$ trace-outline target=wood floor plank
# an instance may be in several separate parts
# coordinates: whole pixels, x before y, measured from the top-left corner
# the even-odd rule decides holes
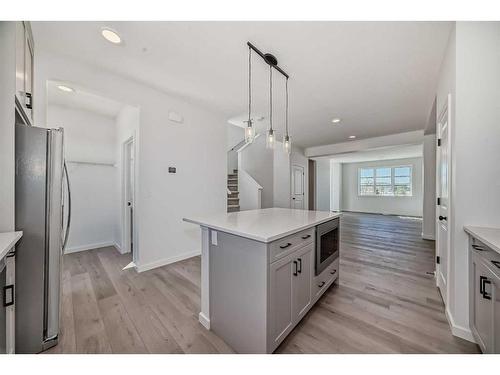
[[[444,306],[432,274],[434,267],[434,242],[421,239],[422,223],[420,219],[366,214],[344,213],[341,224],[340,278],[323,296],[278,348],[275,353],[479,353],[477,345],[453,336],[446,318]],[[132,261],[131,254],[121,254],[111,247],[64,255],[62,290],[61,332],[59,345],[47,351],[53,353],[144,353],[233,353],[232,349],[214,333],[205,329],[199,322],[201,266],[199,256],[138,274],[134,269],[122,269]]]

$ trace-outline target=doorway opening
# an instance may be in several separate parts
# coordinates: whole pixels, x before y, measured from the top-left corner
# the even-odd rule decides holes
[[[309,158],[308,163],[308,206],[309,210],[315,210],[316,208],[316,161]]]

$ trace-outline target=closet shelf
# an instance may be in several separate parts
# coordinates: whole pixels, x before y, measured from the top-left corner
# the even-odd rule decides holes
[[[115,163],[105,162],[86,161],[80,160],[66,160],[67,163],[78,164],[96,165],[100,165],[105,166],[115,167],[116,165]]]

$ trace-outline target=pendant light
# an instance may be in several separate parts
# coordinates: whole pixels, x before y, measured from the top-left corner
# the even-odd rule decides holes
[[[272,105],[272,98],[273,100],[272,93],[272,67],[271,65],[269,66],[270,70],[270,90],[269,97],[270,101],[269,110],[270,110],[269,115],[270,128],[267,132],[266,141],[266,148],[270,149],[274,149],[275,145],[275,133],[273,129],[272,116],[273,112]]]
[[[288,131],[288,101],[288,78],[286,78],[286,95],[285,116],[285,134],[283,138],[283,148],[286,153],[289,154],[291,153],[291,142]]]
[[[249,46],[248,72],[248,116],[247,125],[245,129],[245,142],[247,143],[251,143],[254,141],[255,135],[255,129],[253,126],[251,116],[251,49]]]

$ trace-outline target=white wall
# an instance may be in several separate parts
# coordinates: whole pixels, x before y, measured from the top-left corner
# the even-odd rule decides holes
[[[342,211],[342,163],[331,161],[331,162],[331,184],[330,182],[331,190],[331,200],[330,211]]]
[[[238,152],[230,150],[244,139],[244,129],[240,127],[231,124],[227,124],[226,126],[227,144],[226,142],[227,156],[227,169],[228,173],[233,173],[234,170],[238,168]]]
[[[114,164],[116,160],[116,149],[117,145],[115,120],[92,112],[50,104],[47,113],[47,127],[64,127],[65,154],[71,186],[72,200],[72,221],[68,239],[67,252],[113,245],[117,241],[116,231],[118,216],[118,209],[116,197],[118,190],[117,178],[118,172],[116,166],[72,163],[71,161],[88,161]]]
[[[277,142],[273,162],[273,177],[274,181],[273,192],[273,207],[290,208],[291,180],[291,172],[290,155],[282,150],[283,145],[281,142]]]
[[[243,128],[230,124],[226,124],[226,134],[227,138],[226,149],[229,150],[244,139],[245,137]]]
[[[435,240],[436,222],[436,134],[428,134],[424,136],[423,151],[423,182],[424,186],[423,201],[423,212],[422,237],[429,240]]]
[[[256,138],[253,143],[248,145],[239,152],[239,167],[247,172],[258,184],[262,186],[262,208],[274,207],[274,154],[273,150],[266,149],[266,139],[265,134]]]
[[[226,125],[223,116],[197,104],[138,83],[74,60],[50,54],[38,48],[35,52],[35,87],[39,103],[46,103],[46,80],[51,79],[79,84],[105,97],[140,107],[139,156],[137,162],[139,171],[137,199],[138,232],[138,269],[144,270],[191,256],[200,253],[200,228],[182,221],[182,217],[226,211]],[[184,120],[182,124],[171,122],[168,118],[169,109],[183,115]],[[46,106],[37,105],[35,116],[43,122],[46,117]],[[177,166],[177,174],[168,174],[168,166]]]
[[[315,194],[316,202],[316,210],[323,211],[330,211],[330,200],[331,190],[330,186],[331,178],[330,174],[331,172],[330,159],[318,159],[315,164],[316,166],[316,174],[315,172],[316,181],[315,186],[316,190]]]
[[[415,216],[422,216],[423,198],[422,169],[422,158],[409,158],[407,159],[399,159],[357,163],[344,163],[342,167],[342,210],[348,211],[374,213]],[[411,165],[413,170],[412,187],[412,191],[413,195],[409,197],[367,197],[358,195],[358,169],[364,167],[397,166],[404,166]]]
[[[451,233],[448,302],[447,310],[454,333],[470,338],[468,306],[468,261],[467,236],[463,229],[463,225],[473,225],[493,227],[500,227],[500,165],[499,161],[500,139],[500,127],[497,122],[500,117],[500,48],[500,22],[457,22],[450,38],[446,55],[442,65],[437,92],[437,114],[441,110],[448,94],[452,93],[451,123],[452,167],[451,176],[452,180],[451,189],[452,208],[450,224]]]
[[[15,155],[14,151],[15,143],[15,135],[14,131],[15,125],[14,107],[15,83],[15,22],[0,22],[0,49],[1,53],[0,74],[0,180],[0,232],[9,231],[13,231],[15,227],[14,223],[15,201]]]

